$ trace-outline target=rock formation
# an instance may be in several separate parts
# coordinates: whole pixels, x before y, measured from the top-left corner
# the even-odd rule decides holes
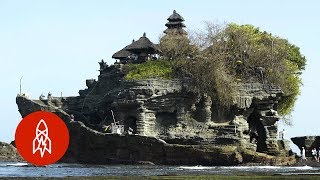
[[[302,147],[305,147],[306,152],[306,156],[311,157],[312,157],[311,150],[314,148],[318,149],[320,146],[320,136],[303,136],[299,137],[295,137],[291,138],[292,142],[299,147],[300,150],[302,150]]]
[[[2,142],[0,142],[0,161],[4,161],[13,162],[21,161],[23,160],[19,154],[14,146],[10,144]]]
[[[234,99],[234,106],[227,112],[223,110],[205,94],[196,93],[189,79],[174,79],[170,80],[154,79],[131,81],[124,80],[120,65],[111,65],[100,71],[98,80],[86,80],[87,89],[79,91],[80,96],[72,97],[54,97],[38,100],[31,100],[24,96],[17,96],[17,103],[22,117],[39,110],[54,112],[66,122],[70,132],[70,146],[62,161],[67,162],[94,163],[115,163],[149,161],[158,164],[194,164],[217,165],[232,165],[251,162],[262,162],[273,163],[277,162],[277,158],[269,155],[286,155],[287,149],[278,145],[286,143],[277,140],[277,127],[276,123],[279,119],[276,110],[277,101],[282,95],[281,89],[270,85],[257,83],[247,84],[239,84],[236,88],[240,89]],[[104,132],[103,127],[113,122],[111,109],[114,113],[114,117],[124,128],[124,134],[120,135]],[[129,128],[133,129],[133,135],[126,134]],[[261,161],[261,157],[268,157],[267,160]],[[74,120],[69,119],[72,113]],[[244,158],[251,154],[251,158]],[[278,161],[286,164],[286,161]],[[293,163],[292,158],[289,162]]]
[[[237,94],[233,97],[234,103],[229,109],[222,108],[216,100],[205,94],[199,92],[190,79],[186,78],[178,78],[167,80],[159,78],[152,78],[141,80],[126,80],[123,65],[129,63],[141,63],[147,61],[156,60],[157,47],[144,35],[139,40],[124,48],[121,53],[117,53],[113,56],[121,61],[109,66],[104,61],[100,61],[100,74],[97,80],[93,79],[86,80],[87,88],[79,91],[79,96],[71,97],[54,97],[50,94],[46,100],[42,95],[38,100],[32,100],[23,95],[18,95],[16,99],[20,113],[23,117],[32,112],[42,110],[55,113],[65,121],[70,131],[70,146],[62,161],[67,162],[96,163],[135,162],[144,161],[150,161],[157,164],[190,164],[221,165],[232,165],[251,162],[282,165],[294,163],[294,158],[288,156],[288,141],[277,141],[278,128],[276,123],[279,119],[277,112],[277,104],[283,93],[281,89],[270,84],[254,83],[238,83],[235,87]],[[184,26],[182,17],[174,11],[167,24],[168,29],[177,28],[181,30]],[[119,129],[123,130],[122,135],[112,133],[107,127],[115,125],[115,121],[118,121]]]

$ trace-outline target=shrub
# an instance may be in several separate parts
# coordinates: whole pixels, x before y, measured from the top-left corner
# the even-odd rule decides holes
[[[167,60],[157,60],[155,61],[148,61],[144,63],[140,64],[127,64],[122,68],[126,69],[127,73],[125,77],[126,80],[141,80],[145,79],[154,78],[171,79],[173,76],[173,63]]]

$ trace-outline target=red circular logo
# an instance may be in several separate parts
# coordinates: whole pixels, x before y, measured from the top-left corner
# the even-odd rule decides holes
[[[38,111],[30,114],[23,118],[19,124],[16,130],[15,135],[15,141],[17,149],[20,155],[27,161],[35,165],[40,166],[51,164],[57,162],[65,153],[68,147],[69,143],[69,133],[68,129],[63,120],[53,113],[44,111]]]

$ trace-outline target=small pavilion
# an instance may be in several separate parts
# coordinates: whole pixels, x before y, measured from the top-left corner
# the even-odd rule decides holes
[[[121,64],[125,64],[129,62],[127,61],[130,61],[131,56],[132,58],[132,53],[130,51],[129,52],[127,48],[129,45],[125,47],[117,52],[113,54],[112,58],[117,59],[119,60]],[[133,39],[132,44],[134,41]]]
[[[138,38],[140,39],[136,41],[134,41],[130,44],[114,54],[113,54],[112,58],[120,60],[121,65],[122,64],[131,63],[141,63],[146,61],[150,59],[158,53],[159,51],[155,44],[154,44],[146,37],[146,33],[144,33],[142,37]]]

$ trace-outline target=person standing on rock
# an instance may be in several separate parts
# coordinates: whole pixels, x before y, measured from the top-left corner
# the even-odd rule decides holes
[[[317,153],[317,162],[319,162],[320,158],[320,148],[319,146]]]
[[[305,153],[305,148],[303,146],[301,152],[301,157],[302,161],[307,161]]]
[[[282,140],[286,139],[285,138],[285,129],[283,129],[282,134]]]
[[[317,157],[317,152],[316,148],[313,148],[311,152],[312,154],[313,159],[314,159],[316,162],[318,158]]]
[[[283,129],[283,130],[279,132],[279,139],[284,140],[285,138],[285,129]]]

